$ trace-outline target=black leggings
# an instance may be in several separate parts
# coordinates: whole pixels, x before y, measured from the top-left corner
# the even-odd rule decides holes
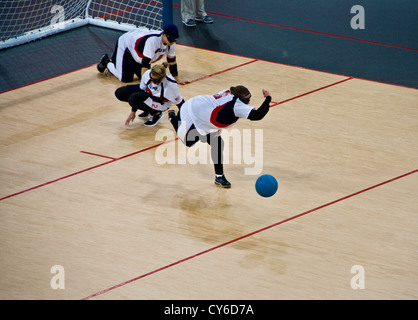
[[[136,111],[139,109],[153,115],[160,112],[160,111],[151,108],[143,102],[151,95],[145,92],[140,89],[138,84],[135,85],[129,85],[122,87],[118,88],[115,92],[115,96],[121,101],[128,102],[132,108],[132,111]]]
[[[122,76],[121,81],[124,82],[133,82],[135,73],[137,75],[139,79],[141,79],[141,75],[142,65],[134,60],[134,59],[128,49],[126,49],[123,56],[122,66]],[[115,65],[117,60],[118,43],[117,41],[116,46],[114,52],[112,56],[112,61]]]
[[[223,158],[224,142],[221,136],[216,136],[216,132],[205,135],[202,135],[198,132],[193,124],[188,131],[186,135],[186,139],[185,144],[188,147],[192,147],[197,141],[206,142],[211,146],[211,158],[214,164],[215,174],[219,175],[223,175]],[[171,123],[177,133],[179,121],[181,121],[180,116],[180,111],[176,116],[170,119]]]

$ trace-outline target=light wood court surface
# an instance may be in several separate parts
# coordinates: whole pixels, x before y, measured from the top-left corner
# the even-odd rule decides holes
[[[280,184],[277,194],[270,198],[261,198],[253,188],[258,175],[245,175],[245,169],[255,165],[244,162],[224,165],[226,175],[233,188],[226,190],[214,186],[213,164],[159,164],[163,151],[179,143],[170,139],[162,145],[156,134],[173,132],[167,116],[156,127],[146,128],[138,118],[128,127],[123,126],[130,107],[114,98],[114,90],[122,85],[114,78],[99,74],[94,66],[0,94],[1,117],[0,136],[1,167],[0,208],[0,299],[418,299],[418,293],[418,154],[417,141],[418,123],[418,90],[341,76],[178,45],[177,51],[180,76],[191,83],[179,87],[185,99],[200,94],[212,94],[236,84],[246,85],[252,93],[251,105],[257,107],[262,103],[262,89],[269,90],[274,100],[267,117],[258,123],[242,119],[232,128],[252,133],[252,153],[255,153],[255,129],[263,129],[262,173],[274,175]],[[61,265],[65,271],[65,289],[51,289],[51,267]],[[351,268],[357,265],[364,268],[365,289],[353,289]]]

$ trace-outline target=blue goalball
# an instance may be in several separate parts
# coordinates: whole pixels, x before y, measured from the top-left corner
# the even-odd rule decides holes
[[[278,183],[276,179],[272,176],[268,174],[263,174],[265,175],[262,175],[257,179],[255,184],[255,188],[258,194],[263,197],[269,197],[273,196],[276,192],[278,188]]]

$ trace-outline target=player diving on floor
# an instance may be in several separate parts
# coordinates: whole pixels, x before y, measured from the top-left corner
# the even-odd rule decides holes
[[[221,136],[221,130],[232,126],[239,118],[243,118],[255,121],[263,119],[268,112],[271,98],[269,91],[265,90],[262,91],[265,99],[261,106],[257,109],[248,105],[252,94],[245,86],[239,85],[212,95],[198,95],[188,100],[182,105],[177,115],[174,110],[169,110],[169,117],[179,139],[189,148],[199,141],[208,143],[211,147],[211,158],[214,164],[215,176],[215,184],[225,188],[231,188],[231,183],[225,178],[223,166],[223,158],[224,142]]]

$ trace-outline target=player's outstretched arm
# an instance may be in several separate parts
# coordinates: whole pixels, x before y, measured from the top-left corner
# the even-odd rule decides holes
[[[256,121],[263,119],[266,114],[267,114],[269,110],[269,106],[272,98],[271,97],[269,91],[263,89],[263,95],[265,98],[265,100],[261,106],[256,110],[252,110],[249,115],[248,118],[249,120]]]

